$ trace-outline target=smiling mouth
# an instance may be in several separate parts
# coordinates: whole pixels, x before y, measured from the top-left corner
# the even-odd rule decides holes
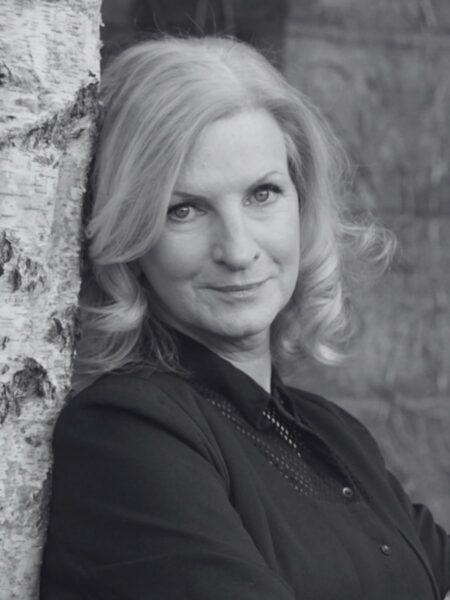
[[[211,289],[219,292],[233,294],[242,294],[249,293],[256,290],[264,284],[266,280],[258,282],[241,285],[216,286],[212,286]]]

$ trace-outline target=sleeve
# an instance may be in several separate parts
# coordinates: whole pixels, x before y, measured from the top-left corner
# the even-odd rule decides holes
[[[436,523],[429,509],[421,504],[413,503],[398,480],[386,467],[385,461],[377,442],[364,424],[341,408],[337,407],[337,412],[344,416],[362,436],[364,446],[368,448],[372,461],[378,460],[381,468],[386,475],[388,483],[404,510],[408,515],[422,544],[439,587],[442,599],[450,589],[450,537],[441,526]]]
[[[138,401],[152,408],[144,413],[133,409],[137,400],[121,400],[119,391],[109,391],[118,401],[85,402],[67,410],[59,421],[54,438],[55,465],[52,504],[56,514],[61,514],[60,536],[73,559],[80,562],[86,575],[81,596],[107,600],[192,600],[294,600],[293,591],[265,562],[242,523],[228,497],[226,481],[212,461],[203,437],[191,418],[161,391],[154,391]]]
[[[445,594],[450,591],[450,536],[435,522],[429,509],[424,505],[412,502],[401,485],[391,472],[388,471],[388,477],[395,494],[414,523],[415,528],[424,547],[440,589],[441,597],[444,598]]]

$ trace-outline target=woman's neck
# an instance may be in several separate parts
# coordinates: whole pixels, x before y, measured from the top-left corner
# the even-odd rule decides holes
[[[258,355],[247,355],[241,354],[229,355],[217,352],[219,355],[233,364],[237,368],[244,372],[255,381],[266,391],[270,394],[271,388],[271,359],[270,352]]]
[[[190,333],[189,335],[207,347],[216,354],[229,362],[249,376],[265,390],[270,394],[271,388],[271,361],[270,340],[269,335],[241,340],[236,341],[230,340],[220,339],[218,344],[216,339],[211,338],[203,339]]]

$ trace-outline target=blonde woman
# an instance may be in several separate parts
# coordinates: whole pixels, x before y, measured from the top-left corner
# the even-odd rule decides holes
[[[81,331],[74,380],[75,395],[61,413],[54,434],[54,476],[49,528],[41,579],[41,600],[115,599],[226,600],[430,600],[442,598],[450,587],[449,539],[424,506],[414,506],[386,468],[375,442],[360,423],[328,400],[284,385],[276,369],[307,354],[322,362],[336,362],[351,331],[348,282],[357,267],[384,270],[394,249],[391,237],[375,224],[355,222],[346,206],[345,167],[339,147],[317,110],[253,49],[232,39],[180,39],[166,38],[133,46],[112,62],[103,78],[104,117],[95,161],[92,214],[87,228],[89,263],[82,294]]]

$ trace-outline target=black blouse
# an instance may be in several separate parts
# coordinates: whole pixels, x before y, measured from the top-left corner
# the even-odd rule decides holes
[[[107,375],[73,399],[62,412],[54,433],[54,476],[49,531],[41,577],[41,600],[78,600],[87,598],[129,600],[230,600],[431,600],[443,597],[450,586],[450,554],[448,537],[432,520],[426,508],[412,506],[394,478],[385,469],[376,444],[362,425],[342,410],[315,395],[285,387],[275,372],[272,382],[272,394],[268,394],[248,376],[195,341],[181,337],[180,362],[193,375],[187,380],[173,375],[138,372],[131,375]]]

